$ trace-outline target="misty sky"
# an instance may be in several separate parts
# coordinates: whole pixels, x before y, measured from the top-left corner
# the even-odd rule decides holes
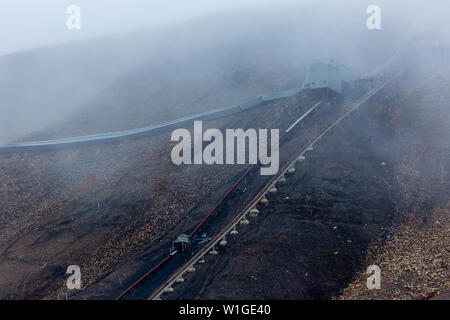
[[[0,0],[0,55],[31,48],[49,45],[107,34],[112,34],[143,27],[157,26],[190,19],[210,13],[241,7],[258,6],[285,3],[283,2],[300,3],[310,2],[317,3],[324,2],[325,7],[327,1],[295,0]],[[344,6],[352,2],[366,5],[375,4],[392,6],[396,5],[399,13],[412,14],[410,24],[415,24],[419,27],[439,20],[448,22],[448,3],[444,0],[421,0],[399,1],[369,0],[346,0],[338,2],[332,1],[333,5]],[[66,29],[66,22],[68,15],[66,11],[67,7],[73,4],[79,5],[82,10],[82,30],[70,31]],[[406,16],[401,19],[408,20]]]
[[[36,47],[49,45],[107,34],[112,34],[139,28],[157,26],[190,19],[210,13],[243,7],[277,4],[289,2],[294,3],[303,3],[308,2],[319,3],[323,2],[325,7],[327,1],[295,0],[133,0],[0,0],[0,55]],[[336,6],[345,6],[351,3],[356,3],[365,5],[378,4],[386,9],[396,5],[400,16],[404,11],[404,16],[398,18],[405,20],[418,27],[433,23],[437,20],[448,21],[448,3],[444,0],[414,0],[406,1],[362,0],[348,0],[339,2],[331,1]],[[79,5],[82,10],[82,30],[70,31],[66,28],[66,21],[68,17],[66,10],[68,6],[73,4]],[[411,14],[411,20],[406,16]]]
[[[285,0],[0,0],[0,54],[5,54],[30,48],[86,38],[100,35],[120,32],[143,27],[147,27],[181,21],[214,12],[248,6],[281,3]],[[66,11],[67,7],[73,4],[79,5],[82,11],[82,30],[70,31],[66,28],[66,22],[68,15]],[[292,2],[305,2],[306,0],[296,0]]]
[[[299,66],[305,68],[308,63],[333,57],[362,74],[384,65],[394,53],[413,37],[431,31],[442,33],[448,43],[450,2],[445,0],[198,0],[0,0],[0,145],[60,121],[77,110],[94,106],[104,106],[102,113],[112,115],[111,105],[117,105],[118,115],[123,111],[120,106],[138,105],[147,110],[147,101],[170,101],[171,105],[185,104],[187,98],[181,95],[176,102],[172,95],[150,96],[149,88],[169,87],[185,76],[180,88],[186,89],[186,96],[194,96],[195,86],[186,87],[185,82],[193,83],[192,74],[200,76],[196,85],[199,90],[209,88],[210,78],[232,70],[250,68],[259,74],[246,89],[240,86],[234,94],[226,91],[228,84],[218,84],[214,94],[243,99],[250,96],[276,89],[270,86],[278,83],[274,71],[286,78],[287,71],[295,71],[296,82],[285,89],[299,84],[301,76],[297,71]],[[368,5],[378,4],[381,9],[382,30],[368,32],[366,24]],[[71,4],[81,7],[81,30],[68,30],[66,23],[68,18],[67,9]],[[126,94],[110,88],[121,88],[132,80],[131,91]],[[207,106],[218,107],[237,102],[228,100],[219,103],[214,95],[214,102]],[[67,44],[40,50],[30,50],[26,53],[6,55],[24,50],[61,44]],[[72,42],[93,37],[98,37],[91,41]],[[188,68],[194,67],[193,60],[199,64],[194,72]],[[143,79],[149,81],[144,87],[135,85],[143,83]],[[145,28],[142,32],[124,32]],[[272,75],[265,78],[262,71]],[[148,122],[135,124],[144,127]],[[153,77],[159,81],[149,83]],[[135,71],[152,69],[141,73]],[[103,130],[118,130],[114,127]],[[107,34],[111,37],[100,37]]]

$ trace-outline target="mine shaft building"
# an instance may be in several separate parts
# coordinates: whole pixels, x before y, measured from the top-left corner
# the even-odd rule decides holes
[[[313,63],[310,67],[305,79],[303,87],[306,89],[325,89],[327,88],[332,90],[339,94],[343,94],[346,89],[351,87],[355,79],[352,73],[348,68],[341,64],[327,63]]]

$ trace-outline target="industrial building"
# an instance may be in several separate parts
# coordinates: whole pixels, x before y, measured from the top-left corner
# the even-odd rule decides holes
[[[323,89],[328,88],[342,95],[347,88],[351,87],[355,79],[352,73],[348,68],[341,64],[335,64],[332,62],[330,63],[315,63],[311,65],[307,74],[305,80],[303,87],[306,89]]]

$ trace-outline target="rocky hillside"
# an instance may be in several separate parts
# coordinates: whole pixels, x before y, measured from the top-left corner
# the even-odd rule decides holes
[[[406,36],[402,26],[392,26],[388,31],[369,36],[364,28],[360,28],[359,12],[365,12],[365,8],[360,6],[329,12],[310,4],[229,11],[154,30],[142,30],[18,53],[0,57],[0,145],[15,140],[36,140],[81,135],[134,128],[158,123],[189,114],[233,104],[262,93],[301,86],[306,68],[310,62],[328,60],[331,54],[359,74],[373,70],[383,64],[402,44]],[[348,39],[352,39],[353,46],[340,46]],[[333,24],[338,20],[346,20],[345,24]],[[331,53],[333,46],[340,49]]]
[[[176,286],[174,293],[164,295],[168,299],[322,299],[422,299],[436,296],[449,290],[449,219],[448,194],[450,179],[449,145],[450,128],[448,87],[450,78],[443,73],[437,78],[416,68],[378,94],[321,141],[309,155],[309,160],[297,169],[295,176],[289,177],[287,185],[279,187],[279,193],[270,199],[270,204],[258,218],[251,220],[250,226],[240,228],[238,237],[229,239],[229,246],[222,249],[219,257],[208,257],[206,265],[198,265],[198,271],[182,284]],[[365,269],[373,263],[381,267],[382,286],[381,290],[367,290]]]
[[[382,285],[380,290],[367,290],[365,286],[367,275],[362,271],[339,298],[346,299],[426,299],[438,296],[450,290],[449,264],[450,258],[450,207],[448,190],[450,190],[450,141],[449,92],[450,84],[449,77],[442,76],[427,83],[395,102],[389,114],[389,123],[396,137],[395,148],[401,152],[394,168],[395,187],[395,225],[370,246],[365,260],[367,265],[376,264],[381,268]]]

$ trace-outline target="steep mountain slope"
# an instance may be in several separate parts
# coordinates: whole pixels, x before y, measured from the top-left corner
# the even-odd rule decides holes
[[[394,169],[394,182],[398,187],[394,189],[396,201],[395,210],[396,226],[371,245],[365,258],[366,265],[377,264],[381,269],[382,282],[380,290],[366,290],[365,283],[367,276],[363,270],[358,273],[340,298],[345,299],[428,299],[450,290],[449,270],[450,252],[449,230],[450,224],[449,189],[450,191],[450,127],[449,96],[450,78],[447,74],[426,83],[395,103],[390,112],[389,123],[397,138],[395,146],[399,151],[399,160]]]
[[[347,12],[333,11],[334,20],[329,19],[330,12],[318,11],[316,7],[296,7],[241,11],[212,16],[162,30],[143,31],[21,53],[0,58],[0,135],[3,142],[13,139],[36,140],[135,128],[238,102],[257,94],[300,86],[305,67],[312,60],[327,60],[331,48],[339,48],[339,53],[333,54],[359,74],[375,69],[386,61],[400,46],[405,35],[394,26],[388,32],[370,33],[361,26],[360,13],[366,11],[358,7],[350,20]],[[2,298],[53,298],[64,289],[65,268],[70,264],[80,264],[83,269],[84,287],[98,281],[120,264],[188,223],[192,225],[242,170],[240,166],[198,167],[176,167],[170,160],[170,136],[166,133],[155,137],[48,152],[0,155],[0,277]],[[388,95],[375,102],[375,114],[364,114],[329,140],[324,151],[319,149],[314,168],[303,176],[311,184],[306,188],[301,177],[292,186],[291,202],[277,204],[277,212],[287,217],[279,223],[279,216],[271,216],[256,234],[249,232],[244,254],[229,259],[235,267],[224,275],[224,264],[210,274],[228,283],[226,288],[219,283],[207,289],[199,282],[200,293],[194,297],[246,297],[238,282],[228,281],[232,275],[241,274],[243,282],[251,277],[252,265],[242,274],[242,264],[246,255],[252,255],[255,269],[272,267],[295,268],[299,262],[320,260],[324,273],[314,273],[315,280],[309,278],[315,263],[279,278],[281,284],[296,278],[304,291],[289,291],[285,297],[329,297],[350,281],[354,271],[362,266],[365,249],[372,238],[388,225],[394,201],[391,194],[384,189],[394,173],[381,166],[383,158],[396,159],[388,142],[380,149],[372,134],[385,134],[377,120],[386,116],[384,105],[400,102],[407,92],[391,90]],[[215,121],[207,125],[223,129],[236,127],[280,128],[305,111],[312,101],[310,97],[300,95],[290,100],[266,105],[249,113]],[[408,128],[410,111],[392,108],[400,114],[394,126]],[[268,287],[253,287],[261,291],[248,291],[246,295],[268,297]],[[296,248],[295,259],[285,266],[281,262]],[[332,273],[334,267],[340,272],[326,284],[324,277]],[[331,228],[338,222],[344,235],[336,234]],[[253,241],[258,235],[267,236],[260,246]],[[332,238],[330,244],[322,242],[317,251],[313,250],[317,242]],[[336,24],[332,21],[346,18],[345,24]],[[268,257],[260,247],[270,247]],[[415,148],[403,148],[413,156]],[[410,142],[407,130],[401,137]],[[195,216],[190,215],[194,207],[199,210]],[[368,221],[372,224],[368,230],[363,224]],[[271,294],[280,298],[281,290]],[[408,83],[417,83],[416,78],[410,78]],[[369,130],[358,138],[360,130]],[[339,46],[350,41],[352,46]],[[278,229],[266,232],[278,224]],[[23,133],[33,131],[24,138]]]
[[[25,140],[46,139],[133,128],[165,121],[187,114],[232,104],[261,93],[301,86],[305,68],[313,60],[327,60],[332,57],[349,66],[358,74],[372,70],[387,60],[401,45],[406,35],[399,25],[393,25],[388,32],[368,33],[368,29],[360,28],[360,13],[366,9],[359,5],[342,10],[331,6],[328,10],[309,4],[231,11],[156,30],[141,30],[120,35],[104,37],[0,57],[0,144],[33,132]],[[350,39],[355,46],[339,45]],[[340,20],[347,23],[335,25]]]
[[[1,226],[9,226],[0,234],[0,296],[4,298],[56,298],[55,291],[64,289],[65,268],[71,264],[78,264],[82,268],[84,288],[103,277],[121,263],[125,262],[135,254],[159,244],[159,240],[172,241],[174,227],[184,229],[202,219],[205,213],[212,205],[247,167],[243,165],[215,165],[174,166],[170,158],[171,149],[170,133],[129,141],[48,152],[0,156],[0,177],[3,183],[0,187]],[[205,123],[204,128],[284,128],[311,106],[312,102],[308,96],[300,95],[294,98],[267,104],[246,114],[241,114]]]
[[[240,228],[237,237],[228,239],[229,243],[216,258],[208,256],[206,265],[196,265],[197,271],[182,284],[176,284],[174,293],[163,295],[163,299],[326,299],[338,296],[342,299],[420,299],[433,297],[449,291],[449,213],[448,208],[450,181],[449,143],[450,129],[448,86],[449,82],[448,61],[450,53],[447,49],[445,57],[423,56],[408,66],[409,71],[337,127],[317,145],[306,163],[297,167],[295,175],[288,178],[288,185],[279,186],[279,193],[270,199],[270,205],[247,227]],[[368,290],[366,268],[373,264],[380,265],[382,283],[381,290]]]

